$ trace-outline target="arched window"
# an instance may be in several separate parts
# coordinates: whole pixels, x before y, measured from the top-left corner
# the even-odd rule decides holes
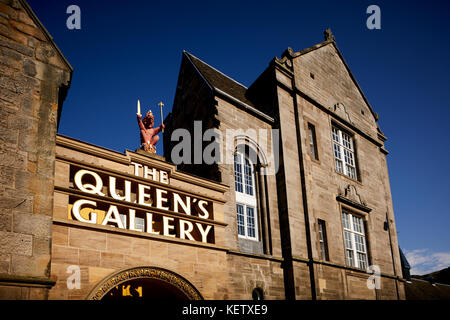
[[[235,187],[236,195],[236,207],[238,236],[239,237],[258,241],[257,201],[256,196],[254,164],[242,152],[236,152],[234,159]]]

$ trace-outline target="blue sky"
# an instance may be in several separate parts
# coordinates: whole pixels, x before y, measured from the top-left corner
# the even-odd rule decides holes
[[[323,31],[330,26],[345,59],[373,108],[380,116],[379,125],[387,137],[388,161],[399,242],[417,273],[427,272],[450,265],[449,207],[447,200],[450,196],[450,136],[448,122],[450,118],[450,71],[448,22],[450,18],[450,3],[445,1],[230,1],[138,1],[120,2],[100,0],[93,1],[61,0],[57,1],[27,0],[74,69],[72,84],[63,109],[59,133],[122,152],[126,149],[134,150],[138,147],[139,137],[135,116],[137,97],[141,100],[143,111],[152,108],[159,115],[157,103],[161,100],[166,104],[165,115],[173,103],[182,50],[188,51],[245,85],[249,86],[266,67],[274,56],[279,56],[289,46],[297,51],[323,41]],[[366,8],[373,3],[381,8],[381,30],[366,29]],[[73,3],[81,8],[81,30],[68,30],[66,8]],[[161,121],[156,117],[156,125]]]

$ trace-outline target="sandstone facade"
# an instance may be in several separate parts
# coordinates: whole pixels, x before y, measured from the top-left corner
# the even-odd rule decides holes
[[[164,138],[165,158],[129,151],[122,154],[56,134],[61,107],[70,84],[72,69],[27,4],[18,0],[0,0],[0,297],[12,299],[106,299],[117,290],[124,297],[130,296],[126,284],[137,279],[163,280],[162,288],[174,287],[186,297],[194,299],[251,299],[257,296],[267,299],[405,299],[386,158],[385,137],[377,125],[378,115],[374,112],[341,55],[331,32],[327,32],[324,42],[298,52],[287,49],[279,59],[275,58],[257,80],[247,88],[187,52],[183,55],[172,114],[167,117]],[[334,128],[351,141],[354,172],[338,170],[333,139]],[[178,128],[191,133],[190,159],[181,164],[173,165],[177,142],[171,139]],[[223,157],[221,162],[205,163],[202,155],[212,142],[202,135],[211,128],[225,139],[232,130],[232,139],[220,144],[215,156]],[[351,241],[355,264],[349,262],[349,240],[343,213],[351,214],[352,227],[359,224],[364,231],[354,229]],[[236,175],[239,170],[253,192],[250,198],[240,195]],[[378,287],[370,287],[372,273],[365,268],[374,265],[380,273]],[[154,169],[167,173],[167,181],[149,179]],[[143,221],[143,229],[137,229],[135,216]],[[238,214],[238,206],[255,209]],[[246,162],[235,166],[240,154]],[[363,246],[355,239],[365,239]],[[356,261],[362,251],[364,259]],[[81,203],[89,207],[80,210]]]
[[[299,52],[287,49],[280,59],[275,58],[257,80],[248,88],[240,84],[189,53],[184,51],[173,110],[167,119],[169,136],[177,128],[182,127],[193,133],[192,120],[202,120],[204,129],[215,128],[225,137],[227,130],[275,129],[279,135],[279,166],[277,173],[264,176],[258,186],[263,192],[258,193],[259,223],[259,240],[264,248],[263,252],[255,246],[247,246],[237,235],[236,195],[233,163],[211,164],[181,164],[182,169],[215,180],[231,187],[226,194],[225,217],[229,227],[227,245],[235,250],[257,254],[264,260],[275,256],[283,259],[282,265],[284,297],[288,299],[404,299],[404,291],[386,159],[387,152],[383,146],[386,138],[377,125],[378,116],[373,110],[345,62],[331,33],[327,33],[325,41]],[[342,217],[344,211],[362,219],[365,230],[367,265],[351,266],[347,260]],[[267,165],[264,159],[274,152],[271,135],[254,138],[244,133],[222,149],[224,158],[233,156],[241,144],[258,153],[256,176],[262,173]],[[332,127],[338,128],[351,137],[354,149],[356,175],[351,177],[336,170],[333,149]],[[381,271],[378,289],[369,289],[367,282],[371,274],[366,268],[369,264]],[[327,258],[323,258],[320,247],[319,221],[323,221],[327,236]],[[166,156],[170,161],[175,143],[166,138],[165,143]],[[248,268],[244,260],[239,265],[246,277],[251,278],[254,270]],[[310,127],[314,128],[315,152],[311,153]],[[249,286],[248,281],[241,286]]]
[[[70,83],[72,68],[61,54],[48,33],[24,1],[2,0],[0,4],[0,236],[0,297],[16,299],[45,299],[48,295],[48,290],[54,283],[50,278],[51,248],[51,239],[55,146],[56,131],[62,104],[65,98]]]

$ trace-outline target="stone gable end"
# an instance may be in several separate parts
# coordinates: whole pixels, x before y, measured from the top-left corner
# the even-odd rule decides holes
[[[294,68],[296,87],[302,92],[323,106],[371,136],[376,138],[377,127],[375,118],[353,79],[339,53],[335,46],[331,43],[294,58]]]

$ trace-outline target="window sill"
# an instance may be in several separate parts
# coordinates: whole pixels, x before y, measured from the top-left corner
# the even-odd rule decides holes
[[[340,176],[341,176],[353,182],[357,183],[362,186],[363,186],[363,184],[360,180],[354,179],[336,170],[333,171]]]
[[[252,238],[240,235],[238,235],[239,240],[240,239],[252,241],[256,242],[260,242],[260,240],[256,238]]]
[[[321,165],[321,163],[320,159],[313,158],[310,154],[309,157],[309,158],[311,162],[317,164],[317,165]]]

